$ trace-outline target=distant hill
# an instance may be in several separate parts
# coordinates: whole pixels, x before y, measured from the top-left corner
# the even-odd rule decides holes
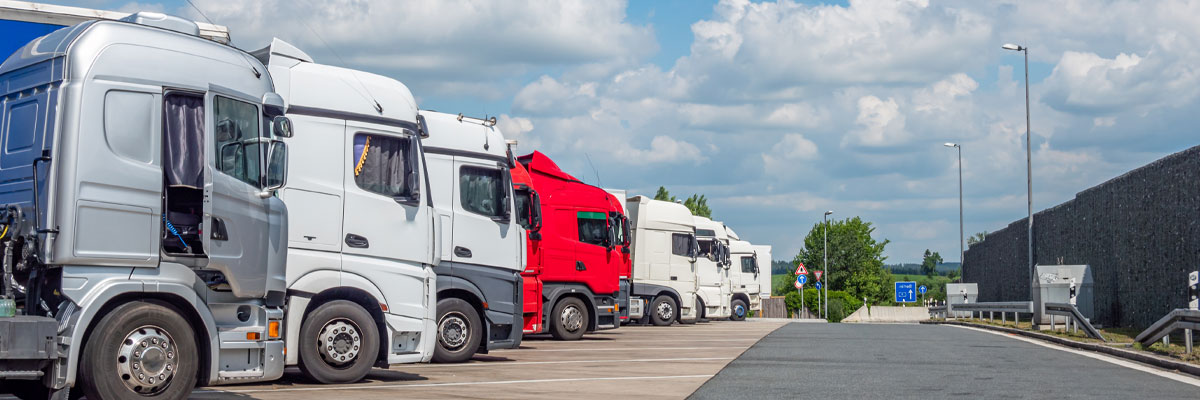
[[[920,275],[921,273],[920,269],[921,265],[917,263],[902,263],[900,264],[885,264],[885,268],[889,269],[894,274],[903,274]],[[937,266],[937,271],[941,274],[945,274],[950,271],[959,270],[961,267],[961,263],[957,262],[945,262]]]

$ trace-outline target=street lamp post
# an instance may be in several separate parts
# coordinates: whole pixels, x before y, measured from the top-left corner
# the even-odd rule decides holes
[[[824,255],[824,264],[823,268],[825,269],[824,275],[822,281],[823,288],[822,289],[824,299],[823,308],[824,306],[823,312],[827,320],[829,318],[828,311],[828,281],[831,270],[828,264],[828,241],[827,239],[829,226],[827,217],[833,213],[833,211],[826,211],[823,216],[825,228],[823,231],[824,235],[823,251]]]
[[[1031,139],[1030,116],[1028,66],[1028,48],[1026,47],[1013,44],[1003,44],[1002,49],[1022,52],[1024,56],[1025,73],[1026,111],[1027,132],[1026,136],[1027,152],[1027,205],[1028,209],[1027,244],[1028,256],[1030,301],[1032,301],[1034,296],[1034,264],[1032,244],[1033,243],[1032,185],[1031,156]]]
[[[960,209],[960,270],[965,264],[964,229],[963,228],[963,193],[962,172],[961,149],[961,145],[954,143],[945,143],[944,146],[949,147],[956,148],[958,153],[959,185]]]

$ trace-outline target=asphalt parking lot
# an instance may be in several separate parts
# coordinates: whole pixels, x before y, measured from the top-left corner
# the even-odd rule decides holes
[[[625,397],[679,399],[688,396],[748,348],[786,322],[780,321],[749,320],[744,322],[716,321],[692,325],[675,325],[667,327],[624,326],[619,329],[586,335],[582,341],[564,342],[541,336],[525,337],[520,349],[494,351],[463,364],[431,364],[397,365],[388,370],[376,369],[363,382],[347,385],[319,385],[306,382],[297,371],[290,371],[282,380],[266,384],[209,387],[197,389],[192,397],[204,399],[253,398],[264,399],[339,398],[369,399],[414,398],[494,399],[507,398],[534,399],[608,399]]]

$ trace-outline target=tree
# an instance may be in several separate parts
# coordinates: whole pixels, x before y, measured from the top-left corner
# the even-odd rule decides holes
[[[927,248],[924,253],[921,269],[921,273],[929,277],[938,275],[937,269],[937,265],[943,263],[942,257],[936,252],[932,252]]]
[[[711,218],[712,214],[711,209],[707,206],[706,199],[704,195],[695,194],[685,200],[683,204],[690,210],[693,215]]]
[[[875,231],[871,223],[862,221],[858,216],[839,221],[830,221],[828,228],[829,266],[825,265],[823,256],[825,224],[820,222],[816,223],[804,239],[804,249],[794,257],[794,262],[802,262],[812,270],[825,270],[831,293],[833,288],[846,291],[852,298],[859,299],[866,297],[871,300],[873,304],[884,303],[891,300],[893,282],[891,272],[883,267],[883,250],[890,241],[885,239],[880,243],[870,236]]]
[[[677,201],[675,197],[670,195],[668,191],[662,186],[660,186],[657,191],[653,199],[656,200],[673,202]]]
[[[683,203],[693,215],[700,216],[708,218],[712,218],[712,211],[707,205],[706,198],[704,195],[694,194],[692,196],[684,200]],[[679,200],[674,196],[670,195],[669,191],[662,186],[659,187],[653,199],[663,201],[676,202]]]
[[[979,232],[967,238],[967,245],[970,246],[979,243],[983,242],[986,238],[988,231],[982,231],[984,232]]]
[[[951,282],[959,282],[960,275],[960,271],[958,270],[952,270],[948,272],[947,276]]]

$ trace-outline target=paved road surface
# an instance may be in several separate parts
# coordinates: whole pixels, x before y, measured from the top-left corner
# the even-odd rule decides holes
[[[1189,384],[1107,362],[1085,355],[1064,351],[990,332],[947,326],[921,325],[790,324],[777,330],[749,349],[698,390],[692,399],[825,398],[851,399],[938,398],[956,397],[975,398],[1074,398],[1135,399],[1200,398],[1200,380],[1174,373],[1156,370],[1194,384]]]

